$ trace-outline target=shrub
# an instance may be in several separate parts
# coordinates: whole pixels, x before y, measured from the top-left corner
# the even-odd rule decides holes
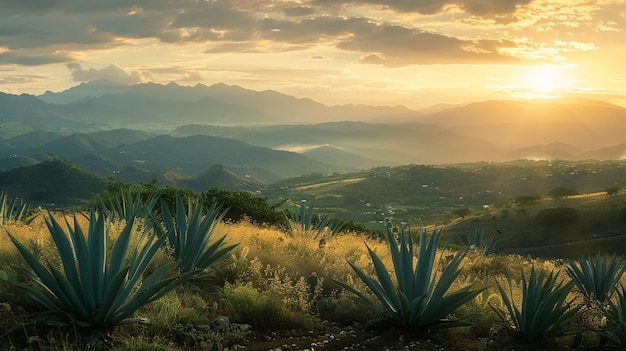
[[[619,187],[608,187],[610,188],[606,188],[605,190],[608,196],[613,196],[619,194],[619,193],[621,190],[621,188]]]
[[[542,197],[538,195],[522,195],[524,196],[519,196],[514,199],[513,202],[516,205],[521,206],[528,205],[532,205],[536,204],[540,201]]]
[[[554,208],[541,210],[536,216],[536,219],[539,224],[546,226],[559,226],[564,225],[571,224],[575,222],[579,219],[579,212],[576,208],[562,207]]]
[[[289,308],[284,302],[280,295],[273,294],[271,291],[259,290],[255,288],[250,284],[227,284],[224,288],[224,302],[229,315],[233,321],[240,323],[250,324],[256,329],[270,330],[277,328],[285,328],[294,329],[311,328],[314,323],[313,317],[307,313]]]
[[[557,187],[549,191],[547,195],[556,199],[564,198],[568,198],[570,196],[574,196],[579,194],[577,191],[569,188],[563,187]]]

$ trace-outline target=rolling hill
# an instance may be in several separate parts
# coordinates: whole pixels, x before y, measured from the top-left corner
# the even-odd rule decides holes
[[[91,199],[106,188],[106,182],[104,178],[93,173],[85,171],[65,161],[59,159],[40,163],[29,167],[22,167],[0,172],[0,187],[7,190],[11,196],[25,199],[32,205],[43,205],[47,207],[63,207],[81,205],[87,200]]]

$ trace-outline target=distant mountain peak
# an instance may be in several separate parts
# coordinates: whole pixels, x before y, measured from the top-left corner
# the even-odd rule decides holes
[[[43,94],[36,97],[45,102],[60,105],[64,105],[85,98],[93,98],[102,96],[109,93],[119,93],[127,90],[132,86],[104,79],[100,79],[87,82],[83,82],[78,85],[60,92],[47,91]]]

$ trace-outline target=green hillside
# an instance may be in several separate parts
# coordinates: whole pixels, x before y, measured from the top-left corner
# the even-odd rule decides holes
[[[48,207],[65,207],[79,205],[94,198],[95,194],[102,192],[106,187],[106,180],[98,175],[80,169],[66,161],[55,158],[55,160],[43,162],[29,167],[22,167],[0,172],[0,188],[6,189],[11,196],[22,198],[32,205],[40,205]]]

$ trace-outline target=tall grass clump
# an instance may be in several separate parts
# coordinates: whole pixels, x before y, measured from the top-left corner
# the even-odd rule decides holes
[[[417,253],[417,260],[414,266],[414,253],[416,248],[409,232],[403,230],[395,236],[389,226],[386,233],[397,285],[393,281],[390,272],[376,253],[367,246],[376,274],[376,278],[371,277],[355,264],[348,262],[354,271],[376,297],[377,301],[348,284],[340,283],[346,290],[356,295],[365,306],[382,311],[387,318],[404,327],[413,327],[423,330],[431,330],[472,325],[469,320],[475,315],[469,314],[450,319],[453,312],[463,305],[473,300],[484,289],[473,289],[472,284],[453,291],[452,286],[463,270],[459,267],[468,250],[457,251],[438,277],[437,275],[436,258],[441,230],[435,229],[428,241],[426,231],[421,231]]]
[[[51,215],[45,221],[60,258],[59,267],[49,262],[46,264],[36,257],[28,248],[9,233],[9,237],[29,267],[13,265],[14,269],[31,281],[34,285],[16,281],[11,283],[17,288],[22,291],[52,314],[46,321],[64,324],[74,323],[81,327],[109,327],[130,321],[133,313],[143,306],[159,298],[199,272],[191,271],[177,275],[170,274],[177,264],[171,262],[160,267],[149,275],[144,276],[146,269],[166,238],[144,235],[133,242],[133,219],[126,223],[109,252],[109,230],[103,215],[97,216],[92,206],[87,233],[83,231],[75,214],[73,227],[66,219],[65,228]]]
[[[566,283],[563,279],[558,280],[558,274],[551,270],[548,275],[544,269],[536,270],[533,265],[529,277],[522,270],[522,285],[521,304],[515,304],[514,298],[512,277],[507,274],[508,291],[497,281],[497,287],[502,298],[502,303],[505,309],[491,306],[498,315],[501,323],[505,328],[517,335],[525,342],[536,342],[546,338],[561,336],[567,334],[569,325],[576,317],[579,307],[572,305],[573,301],[566,301],[574,283],[570,281]]]

